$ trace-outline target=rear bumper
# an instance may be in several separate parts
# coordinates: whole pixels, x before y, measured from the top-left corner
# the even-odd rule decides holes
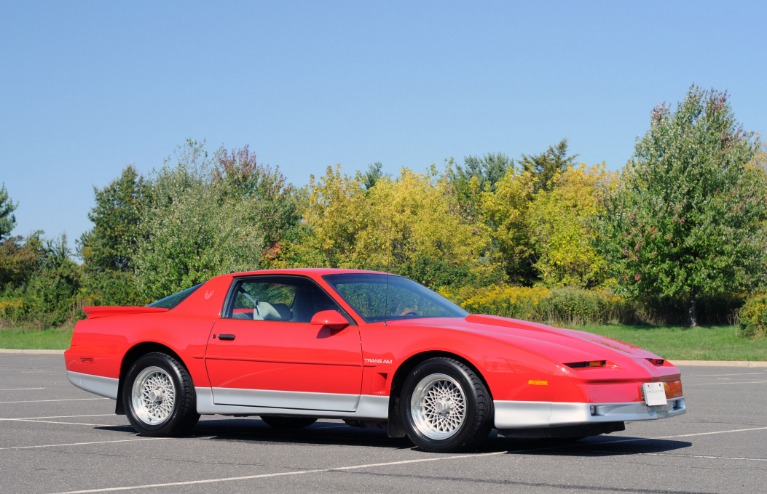
[[[67,371],[67,376],[70,382],[77,387],[86,391],[102,396],[113,399],[117,399],[119,380],[117,379],[104,377],[70,371]]]
[[[495,427],[499,429],[514,429],[552,427],[613,422],[624,422],[663,419],[683,414],[687,411],[684,397],[669,399],[666,405],[651,407],[642,402],[614,403],[567,403],[543,402],[494,401],[495,413]]]

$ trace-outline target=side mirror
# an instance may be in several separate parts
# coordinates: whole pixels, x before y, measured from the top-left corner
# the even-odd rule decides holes
[[[327,327],[332,330],[341,330],[349,326],[349,321],[336,310],[326,310],[315,313],[311,320],[311,324],[317,326]]]

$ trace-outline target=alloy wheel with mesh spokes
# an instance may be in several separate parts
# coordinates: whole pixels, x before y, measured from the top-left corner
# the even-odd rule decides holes
[[[459,383],[451,377],[445,374],[433,374],[426,377],[418,383],[413,392],[410,405],[414,424],[423,435],[432,439],[439,440],[448,438],[457,433],[466,418],[466,397]]]
[[[137,418],[149,425],[158,425],[169,419],[174,409],[176,397],[176,389],[170,374],[162,368],[155,366],[151,366],[142,370],[134,381],[132,389],[132,406]]]

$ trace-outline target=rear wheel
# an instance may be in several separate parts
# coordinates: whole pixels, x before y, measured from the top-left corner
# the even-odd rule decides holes
[[[185,368],[174,358],[164,353],[154,352],[140,357],[131,367],[127,374],[123,388],[123,401],[129,421],[136,431],[147,436],[175,436],[187,433],[197,422],[200,416],[196,412],[196,399],[192,380]]]
[[[314,417],[297,417],[275,416],[262,416],[261,418],[266,424],[275,429],[299,429],[307,427],[313,424],[318,420]]]
[[[489,392],[474,371],[464,364],[453,359],[440,357],[425,361],[417,366],[404,382],[400,402],[400,419],[408,436],[414,444],[425,451],[442,452],[463,451],[476,448],[485,440],[492,425],[492,403]]]

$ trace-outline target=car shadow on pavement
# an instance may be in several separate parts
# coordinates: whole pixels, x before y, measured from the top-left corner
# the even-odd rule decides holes
[[[522,440],[502,437],[498,436],[489,440],[483,450],[492,451],[506,450],[511,454],[574,456],[582,457],[591,456],[612,456],[667,453],[676,450],[691,447],[692,442],[664,439],[602,435],[589,437],[579,440],[536,439]]]
[[[191,433],[193,437],[227,441],[243,441],[277,443],[293,442],[297,444],[335,444],[347,446],[379,447],[386,448],[412,448],[412,444],[406,439],[394,439],[388,438],[385,428],[369,427],[354,427],[341,422],[332,422],[320,421],[308,427],[297,429],[273,429],[257,418],[226,418],[200,421]]]
[[[201,420],[188,436],[181,437],[220,441],[266,443],[284,443],[373,447],[395,449],[417,449],[407,438],[388,438],[385,428],[369,427],[354,427],[341,422],[320,421],[306,428],[288,430],[271,428],[259,419],[255,418],[226,418]],[[692,446],[689,442],[661,439],[615,436],[592,436],[579,441],[555,439],[521,439],[504,437],[493,431],[477,453],[505,452],[509,454],[577,456],[610,456],[640,454],[658,454]],[[118,426],[100,426],[95,429],[118,432],[126,432],[137,435],[130,425]]]

